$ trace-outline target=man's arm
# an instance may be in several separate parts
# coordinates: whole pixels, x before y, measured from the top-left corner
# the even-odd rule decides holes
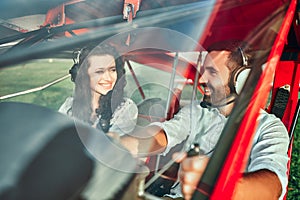
[[[277,175],[274,173],[266,169],[262,169],[254,172],[246,173],[244,175],[241,179],[237,184],[235,190],[234,189],[233,199],[238,200],[238,199],[245,200],[276,200],[280,197],[282,188],[281,189],[281,184]]]
[[[126,135],[121,137],[120,139],[120,143],[126,148],[135,156],[142,157],[163,152],[165,149],[167,145],[167,138],[165,132],[160,127],[156,126],[148,126],[150,127],[143,128],[138,131],[136,131],[130,135]]]
[[[280,195],[282,190],[280,181],[276,174],[268,170],[263,169],[258,171],[249,173],[245,173],[243,177],[239,180],[235,188],[232,200],[258,200],[260,199],[265,200],[272,200],[278,199]],[[181,166],[179,174],[182,187],[182,191],[186,200],[190,200],[200,179],[205,170],[207,164],[209,160],[209,158],[205,156],[197,157],[199,156],[191,157],[187,158],[185,154],[179,159],[177,161],[181,162]],[[181,156],[175,155],[176,158]]]

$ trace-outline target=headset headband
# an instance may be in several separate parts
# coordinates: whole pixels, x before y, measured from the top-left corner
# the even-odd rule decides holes
[[[245,55],[241,47],[238,47],[239,50],[241,54],[243,63],[241,64],[244,66],[248,66],[248,59]]]
[[[235,93],[238,94],[240,93],[243,86],[250,72],[250,68],[248,66],[248,59],[241,47],[238,47],[240,53],[242,58],[242,66],[238,67],[233,72],[231,76],[231,84],[233,85]]]

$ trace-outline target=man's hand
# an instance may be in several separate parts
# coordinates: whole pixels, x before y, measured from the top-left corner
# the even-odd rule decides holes
[[[259,170],[254,172],[249,173],[245,173],[242,178],[238,181],[233,194],[232,200],[256,200],[260,199],[265,200],[273,200],[278,199],[281,193],[281,185],[279,180],[276,174],[268,170]],[[186,153],[174,153],[173,158],[176,162],[180,162],[181,164],[179,172],[179,176],[183,194],[186,200],[190,200],[197,187],[197,185],[202,176],[209,161],[208,157],[203,155],[199,156],[189,157],[188,158]]]
[[[202,155],[190,157],[189,156],[188,158],[186,153],[174,153],[173,155],[173,159],[177,162],[179,163],[180,161],[181,165],[179,171],[179,176],[182,188],[182,192],[185,198],[185,200],[190,200],[197,187],[197,185],[203,174],[208,163],[209,159],[207,156]]]

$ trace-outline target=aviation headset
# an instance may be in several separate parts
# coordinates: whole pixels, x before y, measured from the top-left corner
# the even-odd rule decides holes
[[[75,82],[80,66],[82,63],[85,57],[91,52],[92,52],[94,47],[93,48],[88,46],[87,46],[85,47],[84,47],[79,50],[73,52],[73,60],[74,64],[73,65],[69,71],[69,74],[71,74],[71,79],[74,83]],[[112,46],[108,45],[103,45],[100,47],[104,49],[107,48],[109,49],[108,52],[100,53],[101,54],[112,54],[116,60],[116,53]],[[125,69],[124,68],[120,69],[117,66],[117,75],[119,80],[124,73],[125,73]],[[123,60],[119,55],[118,56],[117,60]],[[124,62],[122,61],[115,61],[118,62]]]
[[[229,81],[229,85],[231,93],[238,95],[239,95],[249,74],[251,70],[251,68],[249,64],[249,59],[240,46],[236,47],[234,51],[234,47],[230,47],[233,45],[230,42],[229,45],[226,43],[220,45],[216,42],[215,46],[212,46],[209,51],[214,51],[212,50],[221,51],[225,49],[228,49],[228,51],[231,51],[231,56],[235,56],[235,62],[238,66],[234,68],[230,74]],[[201,107],[207,108],[208,107],[216,107],[214,108],[222,107],[231,103],[235,101],[235,97],[234,99],[223,104],[219,105],[215,105],[209,102],[202,101],[201,104],[200,102]],[[232,46],[236,46],[236,43],[232,43],[235,45]],[[240,61],[236,59],[240,59],[242,61]]]
[[[71,79],[74,83],[79,69],[80,63],[80,58],[81,54],[84,49],[83,47],[82,49],[73,52],[73,60],[74,64],[73,65],[69,71],[69,72],[71,75]]]
[[[238,67],[235,69],[233,71],[230,78],[230,83],[229,85],[234,92],[238,95],[239,95],[242,89],[249,74],[251,70],[250,66],[249,68],[249,63],[248,58],[245,54],[241,47],[238,47],[238,49],[241,55],[242,59],[242,66]]]

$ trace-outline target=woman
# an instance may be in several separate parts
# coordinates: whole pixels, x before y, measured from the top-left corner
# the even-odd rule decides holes
[[[106,133],[109,132],[114,132],[121,135],[132,132],[136,124],[138,110],[136,105],[130,98],[124,98],[124,88],[126,84],[124,67],[124,62],[113,47],[109,45],[100,45],[102,46],[97,46],[93,49],[85,48],[80,51],[77,61],[70,71],[72,79],[75,83],[74,97],[69,97],[59,109],[60,112],[65,113],[102,130]]]

